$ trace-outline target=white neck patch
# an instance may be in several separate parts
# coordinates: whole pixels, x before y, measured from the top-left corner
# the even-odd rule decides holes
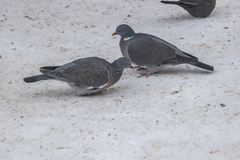
[[[128,37],[123,39],[123,41],[126,41],[132,39],[134,36],[130,37]]]

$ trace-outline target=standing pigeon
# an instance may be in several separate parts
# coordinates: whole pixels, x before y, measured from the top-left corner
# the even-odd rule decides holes
[[[25,78],[24,79],[25,82],[28,83],[36,82],[42,80],[54,79],[66,82],[73,88],[76,90],[78,95],[87,95],[98,92],[103,91],[117,82],[120,78],[122,74],[124,69],[130,67],[131,63],[129,59],[123,57],[116,60],[112,63],[108,62],[104,59],[96,57],[85,58],[79,59],[61,66],[49,66],[41,67],[40,70],[43,74]]]
[[[111,35],[120,35],[121,37],[120,44],[120,48],[122,53],[124,57],[129,58],[133,63],[137,65],[142,69],[144,68],[148,70],[148,73],[144,73],[138,77],[144,76],[148,77],[150,75],[160,70],[160,66],[165,65],[176,65],[185,63],[189,64],[208,70],[213,71],[213,67],[203,63],[199,62],[197,58],[189,54],[182,51],[173,45],[155,36],[147,34],[141,33],[135,33],[131,27],[125,24],[117,26],[116,32]]]
[[[185,9],[188,13],[194,17],[199,17],[203,18],[209,16],[214,9],[216,4],[216,0],[181,0],[179,1],[161,1],[162,3],[167,4],[174,4],[179,6]]]

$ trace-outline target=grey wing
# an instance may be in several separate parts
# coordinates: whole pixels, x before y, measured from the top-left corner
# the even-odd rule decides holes
[[[149,66],[153,65],[155,66],[164,64],[168,62],[176,59],[177,55],[186,56],[185,54],[181,52],[178,48],[163,40],[154,36],[144,34],[140,34],[134,41],[130,41],[128,47],[128,51],[131,61],[138,65],[144,65]]]
[[[64,81],[72,85],[80,86],[82,88],[97,88],[105,86],[105,85],[108,81],[109,74],[108,72],[108,68],[105,66],[110,65],[108,62],[102,59],[94,57],[89,57],[91,58],[85,58],[74,61],[61,66],[53,70],[42,69],[41,72],[47,75],[56,79]]]
[[[157,42],[162,43],[171,48],[173,50],[168,50],[167,46],[165,49],[167,49],[164,51],[169,51],[167,52],[173,54],[174,51],[175,56],[165,61],[164,62],[163,64],[170,64],[175,65],[183,63],[195,62],[199,60],[195,57],[187,53],[182,51],[175,46],[165,41],[154,36],[150,36],[153,40]]]
[[[66,64],[61,66],[49,66],[41,67],[40,70],[43,74],[53,78],[56,79],[67,82],[72,82],[74,78],[73,77],[74,70],[76,69],[76,65],[75,64],[71,62],[71,63]],[[62,73],[65,72],[65,74]]]
[[[100,68],[95,68],[95,69],[91,71],[79,68],[75,73],[75,84],[79,86],[87,86],[89,90],[90,89],[100,89],[106,87],[109,80],[109,74],[107,68],[106,69]]]
[[[82,86],[80,85],[88,87],[90,89],[99,89],[103,88],[108,85],[109,79],[109,68],[108,68],[110,64],[108,64],[108,62],[102,59],[94,59],[84,62],[80,62],[82,63],[78,65],[78,67],[74,73],[74,83],[77,85]]]
[[[173,55],[173,51],[176,55],[188,58],[190,58],[190,56],[186,54],[184,54],[186,53],[182,51],[175,46],[171,44],[170,43],[163,40],[157,37],[153,36],[150,35],[149,38],[150,38],[154,41],[158,43],[162,43],[167,46],[166,47],[165,49],[168,49],[169,48],[172,52]]]

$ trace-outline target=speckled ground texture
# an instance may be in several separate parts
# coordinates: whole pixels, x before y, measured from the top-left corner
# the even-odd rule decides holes
[[[233,160],[240,159],[240,42],[240,3],[236,1],[217,0],[217,6],[209,18],[201,19],[192,17],[180,7],[165,5],[155,0],[119,0],[61,1],[44,0],[40,1],[30,0],[2,0],[0,7],[0,103],[0,160],[52,159],[121,160],[157,160],[161,159],[180,160],[192,159],[199,160]],[[60,65],[79,58],[94,56],[102,57],[111,62],[121,56],[119,45],[120,37],[111,36],[117,26],[123,23],[129,24],[136,31],[155,35],[175,45],[184,51],[198,57],[201,61],[214,66],[216,71],[210,73],[189,65],[182,65],[163,68],[161,72],[147,78],[137,78],[139,71],[126,69],[120,81],[106,91],[96,95],[80,97],[75,94],[67,84],[56,81],[44,81],[32,84],[27,84],[23,82],[23,77],[39,74],[39,67],[47,65]]]

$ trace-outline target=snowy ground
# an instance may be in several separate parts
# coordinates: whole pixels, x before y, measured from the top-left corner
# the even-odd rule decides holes
[[[161,4],[159,0],[117,0],[64,1],[58,0],[54,1],[46,0],[39,1],[31,0],[2,0],[0,7],[0,91],[0,160],[43,159],[95,159],[108,160],[119,159],[140,160],[144,159],[153,160],[163,159],[230,160],[240,159],[240,42],[240,3],[235,1],[218,0],[216,8],[209,18],[201,19],[193,18],[180,7]],[[102,94],[86,97],[77,97],[68,85],[60,82],[52,81],[44,81],[33,84],[27,84],[22,81],[23,77],[39,74],[39,67],[47,65],[56,65],[63,64],[82,57],[97,56],[105,58],[111,62],[121,56],[120,50],[118,45],[120,38],[111,36],[117,26],[123,23],[127,23],[137,32],[144,32],[158,36],[175,45],[182,50],[198,57],[201,61],[214,66],[215,70],[212,74],[191,66],[183,65],[164,68],[159,74],[144,78],[136,78],[139,74],[136,70],[126,69],[120,81]]]

